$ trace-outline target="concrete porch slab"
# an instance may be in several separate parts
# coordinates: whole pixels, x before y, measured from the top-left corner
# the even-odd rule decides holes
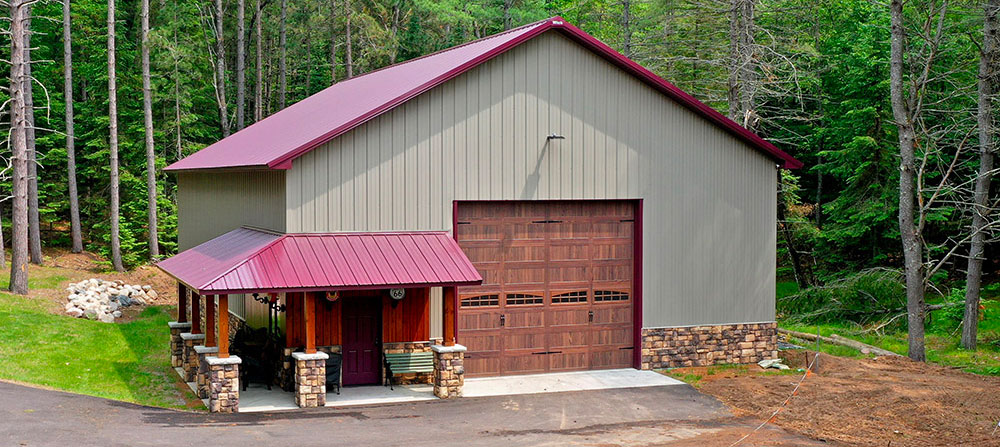
[[[423,401],[437,399],[433,394],[433,387],[429,385],[396,385],[393,390],[380,385],[369,386],[347,387],[342,389],[340,395],[333,393],[327,393],[326,402],[326,407],[342,407]],[[294,393],[284,391],[277,387],[267,390],[265,386],[258,384],[249,384],[246,391],[241,391],[239,411],[243,413],[298,409],[295,403]]]
[[[463,397],[478,397],[512,395],[627,388],[680,385],[685,383],[652,371],[629,369],[601,370],[509,376],[464,379]]]

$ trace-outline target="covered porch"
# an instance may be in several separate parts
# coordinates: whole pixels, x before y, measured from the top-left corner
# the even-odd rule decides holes
[[[241,392],[272,407],[315,407],[388,393],[414,399],[448,398],[462,395],[464,347],[455,342],[457,287],[480,284],[483,280],[449,234],[442,232],[283,234],[241,227],[161,262],[157,266],[178,280],[178,318],[170,325],[172,362],[213,412],[239,412]],[[231,300],[251,297],[269,308],[267,328],[254,331],[243,326],[230,312]],[[430,290],[441,287],[441,339],[430,340]],[[350,386],[385,384],[385,390],[362,392]]]

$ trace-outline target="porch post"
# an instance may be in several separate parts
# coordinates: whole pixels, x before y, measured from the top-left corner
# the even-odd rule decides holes
[[[218,355],[219,358],[225,358],[229,357],[229,327],[228,294],[223,294],[218,296],[218,346],[219,350]]]
[[[205,346],[210,347],[216,347],[216,308],[213,295],[205,295],[206,307],[205,312],[206,310]]]
[[[179,281],[177,285],[178,289],[177,291],[178,295],[178,310],[177,323],[184,323],[188,322],[187,311],[187,287]]]
[[[191,325],[187,320],[187,297],[186,299],[187,288],[181,283],[177,282],[178,302],[177,320],[168,322],[168,326],[170,333],[170,343],[169,347],[170,353],[171,366],[177,368],[183,366],[184,344],[181,334],[190,332]]]
[[[191,302],[192,306],[191,311],[191,321],[192,325],[191,334],[202,334],[201,319],[200,311],[201,305],[201,296],[193,291],[192,292],[192,298]]]
[[[209,366],[206,360],[208,356],[216,356],[218,352],[218,347],[216,347],[216,315],[213,295],[206,295],[205,298],[205,346],[194,346],[195,351],[198,355],[198,368],[196,376],[197,391],[200,398],[206,399],[211,396],[211,384],[209,378]]]
[[[316,353],[315,342],[315,294],[307,292],[303,293],[304,306],[303,307],[303,321],[305,332],[305,340],[304,353],[308,354],[312,354]]]
[[[457,291],[457,287],[444,287],[443,292],[443,342],[444,346],[454,346],[456,342],[455,330]]]

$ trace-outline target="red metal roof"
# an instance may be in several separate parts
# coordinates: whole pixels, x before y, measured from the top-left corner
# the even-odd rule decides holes
[[[228,168],[257,168],[288,169],[295,158],[435,87],[487,61],[548,30],[558,31],[650,85],[674,100],[778,161],[784,168],[795,169],[801,167],[802,163],[698,100],[559,17],[548,19],[378,70],[337,83],[167,167],[167,171],[177,171]]]
[[[452,237],[446,232],[326,233],[310,234],[276,234],[248,228],[239,228],[158,263],[159,268],[189,287],[203,294],[211,294],[389,288],[476,285],[482,283],[482,278]]]

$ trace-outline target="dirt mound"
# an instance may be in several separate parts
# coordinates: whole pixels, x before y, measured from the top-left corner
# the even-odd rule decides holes
[[[807,378],[796,395],[773,422],[780,427],[818,439],[864,446],[950,446],[955,445],[1000,446],[1000,431],[995,437],[991,435],[1000,418],[1000,378],[975,375],[940,366],[916,362],[900,357],[883,357],[859,360],[821,355],[816,373]],[[674,373],[703,375],[698,389],[721,399],[739,415],[767,419],[791,393],[800,375],[762,375],[751,368],[752,374],[740,374],[732,369],[682,368]],[[802,366],[806,356],[805,351],[785,351],[783,355],[792,366]]]

